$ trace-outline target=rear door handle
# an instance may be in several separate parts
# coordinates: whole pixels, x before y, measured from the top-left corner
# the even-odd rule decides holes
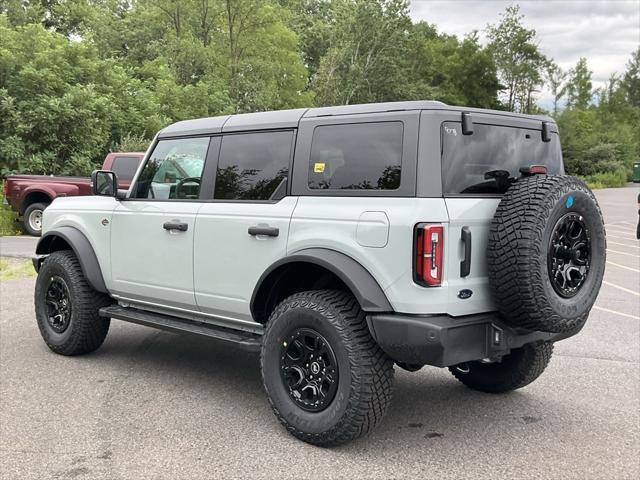
[[[464,259],[460,263],[460,277],[467,277],[470,273],[471,265],[472,243],[472,237],[470,227],[464,226],[461,231],[461,239],[463,243],[464,249]]]
[[[275,227],[261,226],[253,226],[248,228],[248,234],[254,236],[261,235],[275,237],[279,236],[279,228]]]
[[[177,222],[166,222],[162,225],[164,229],[170,231],[174,230],[181,231],[187,231],[188,229],[188,225],[187,223]]]

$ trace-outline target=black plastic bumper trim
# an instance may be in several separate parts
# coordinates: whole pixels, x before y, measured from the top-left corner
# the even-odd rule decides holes
[[[454,317],[447,315],[413,315],[392,313],[388,314],[371,314],[366,317],[372,335],[381,348],[395,361],[409,364],[445,367],[465,362],[506,355],[513,349],[535,341],[556,341],[574,335],[577,331],[560,334],[541,332],[533,332],[514,328],[506,324],[494,313]]]

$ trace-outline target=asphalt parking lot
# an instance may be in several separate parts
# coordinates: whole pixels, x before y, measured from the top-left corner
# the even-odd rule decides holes
[[[457,383],[446,369],[425,368],[414,374],[397,369],[394,401],[383,425],[366,438],[338,448],[322,449],[299,442],[285,432],[272,414],[261,386],[257,357],[195,337],[177,335],[114,321],[104,346],[93,355],[71,358],[55,355],[43,344],[35,324],[32,300],[34,277],[0,281],[0,479],[89,478],[119,479],[284,478],[521,478],[632,479],[640,477],[640,243],[635,238],[638,187],[597,191],[607,224],[608,252],[605,282],[587,325],[580,335],[558,343],[550,366],[540,379],[526,388],[501,397],[474,392]]]

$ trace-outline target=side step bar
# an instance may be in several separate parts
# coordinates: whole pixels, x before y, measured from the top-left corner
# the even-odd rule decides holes
[[[141,310],[135,308],[114,305],[101,308],[99,312],[100,316],[111,318],[179,333],[191,333],[204,336],[224,342],[233,344],[244,350],[254,352],[260,351],[261,343],[261,335],[231,329],[209,324]]]

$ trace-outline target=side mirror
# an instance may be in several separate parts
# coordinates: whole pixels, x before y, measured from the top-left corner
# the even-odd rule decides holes
[[[106,196],[111,196],[116,197],[118,190],[118,183],[116,174],[114,172],[105,170],[94,170],[91,175],[91,187],[93,195]]]

